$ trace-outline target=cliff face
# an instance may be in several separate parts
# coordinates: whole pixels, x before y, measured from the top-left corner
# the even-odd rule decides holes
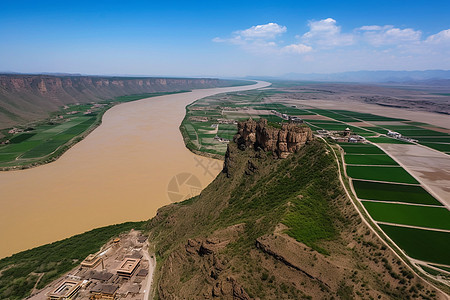
[[[279,129],[268,125],[267,120],[261,119],[257,122],[250,119],[250,120],[238,123],[238,134],[233,138],[240,148],[251,147],[263,149],[265,151],[271,151],[280,158],[286,158],[291,153],[297,152],[305,143],[312,140],[312,132],[310,128],[297,125],[298,124],[283,123]]]
[[[125,95],[158,92],[165,92],[225,86],[231,84],[225,80],[213,79],[154,78],[134,78],[112,77],[78,76],[21,75],[0,75],[0,129],[10,127],[22,123],[46,117],[49,112],[56,111],[60,107],[67,104],[92,102],[109,99]]]

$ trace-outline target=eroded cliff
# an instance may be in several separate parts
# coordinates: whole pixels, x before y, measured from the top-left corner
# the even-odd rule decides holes
[[[236,82],[216,79],[200,78],[196,79],[182,78],[140,78],[81,76],[22,75],[0,75],[0,129],[46,117],[49,112],[58,110],[61,106],[69,104],[93,102],[110,99],[125,95],[158,92],[171,92],[175,91],[217,87],[230,85]]]
[[[234,141],[237,143],[239,148],[253,147],[255,149],[260,148],[266,151],[270,151],[280,158],[286,158],[291,153],[297,152],[302,146],[313,138],[311,129],[307,126],[291,123],[282,123],[280,129],[269,125],[266,119],[261,119],[258,121],[251,120],[240,122],[238,124],[238,134],[234,137]]]

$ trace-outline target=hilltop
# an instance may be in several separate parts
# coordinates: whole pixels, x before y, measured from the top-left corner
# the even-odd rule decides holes
[[[156,299],[177,299],[189,295],[193,298],[212,299],[318,299],[329,298],[352,299],[369,297],[373,299],[380,298],[404,299],[421,295],[425,299],[436,298],[436,291],[410,271],[377,237],[361,220],[357,212],[345,195],[340,185],[334,156],[323,141],[307,140],[302,147],[281,159],[253,144],[229,144],[222,173],[197,197],[161,208],[156,217],[149,221],[149,240],[153,243],[159,264],[154,285]]]

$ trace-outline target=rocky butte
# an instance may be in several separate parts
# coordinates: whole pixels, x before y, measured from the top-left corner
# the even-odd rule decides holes
[[[313,139],[312,130],[308,127],[293,123],[282,123],[280,129],[269,125],[267,120],[261,118],[258,122],[251,119],[238,123],[238,134],[234,137],[234,141],[242,151],[247,147],[252,147],[256,149],[260,148],[267,152],[271,152],[279,158],[285,158],[290,154],[298,151],[304,144]]]

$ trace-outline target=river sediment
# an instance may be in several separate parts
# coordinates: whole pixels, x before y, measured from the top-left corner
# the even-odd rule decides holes
[[[154,216],[158,208],[172,201],[197,194],[212,181],[222,168],[222,161],[196,155],[186,148],[178,128],[184,117],[186,105],[198,99],[219,93],[253,89],[267,86],[269,83],[259,82],[255,85],[235,87],[194,90],[188,93],[167,95],[140,100],[115,106],[104,114],[102,124],[83,140],[71,148],[55,162],[34,168],[0,173],[0,238],[4,241],[0,246],[0,257],[4,257],[23,250],[54,241],[98,227],[116,223],[149,219]]]

